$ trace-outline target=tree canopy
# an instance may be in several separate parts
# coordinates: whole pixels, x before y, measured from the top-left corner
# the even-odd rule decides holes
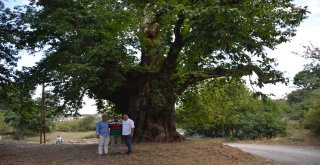
[[[264,100],[253,97],[252,93],[246,88],[243,82],[232,80],[217,79],[213,81],[208,81],[198,84],[196,88],[191,88],[182,94],[181,101],[177,109],[177,122],[181,128],[185,129],[187,134],[198,134],[211,137],[218,137],[249,138],[265,137],[269,138],[285,134],[285,122],[281,121],[283,109],[274,101],[270,99]]]
[[[60,105],[73,114],[82,106],[82,100],[85,94],[95,99],[99,108],[105,108],[105,100],[112,102],[115,106],[116,111],[129,114],[137,121],[136,134],[141,139],[165,139],[171,141],[173,136],[177,135],[175,129],[174,105],[179,95],[189,87],[200,81],[222,77],[228,77],[239,78],[245,75],[257,74],[258,79],[252,83],[262,86],[266,83],[274,83],[285,80],[282,73],[273,68],[276,64],[274,59],[267,56],[265,48],[275,49],[276,45],[289,41],[295,34],[296,28],[306,16],[307,8],[294,5],[291,0],[211,0],[207,1],[171,0],[148,1],[124,0],[38,0],[18,9],[19,17],[17,21],[23,31],[23,36],[18,44],[31,51],[45,50],[45,57],[34,67],[24,73],[36,84],[46,84],[54,87],[53,92],[64,102]]]
[[[4,4],[1,0],[0,3],[0,85],[6,84],[9,82],[13,75],[12,73],[18,59],[17,58],[17,52],[18,52],[15,46],[16,42],[17,38],[18,40],[17,34],[17,30],[18,28],[15,23],[14,20],[16,18],[16,14],[9,9],[10,8],[5,8]]]
[[[204,79],[221,76],[239,76],[256,73],[259,77],[258,85],[283,80],[282,74],[273,68],[274,59],[269,58],[264,51],[266,47],[274,49],[276,45],[289,40],[295,33],[295,29],[306,16],[306,8],[297,7],[288,0],[276,1],[230,1],[226,0],[218,1],[118,1],[83,0],[71,1],[60,1],[40,0],[28,6],[26,12],[21,14],[21,18],[28,27],[26,38],[26,47],[31,48],[46,48],[47,57],[37,64],[36,70],[46,75],[47,80],[42,80],[54,86],[56,91],[65,99],[75,106],[81,105],[74,98],[81,98],[85,92],[91,97],[107,99],[112,101],[117,99],[117,93],[125,83],[136,77],[140,77],[146,81],[152,81],[160,75],[170,77],[171,81],[175,79],[174,88],[177,92],[183,91],[188,85]]]
[[[320,49],[314,45],[311,44],[310,46],[305,46],[304,45],[305,51],[302,56],[303,56],[308,59],[310,59],[313,61],[305,65],[304,69],[295,75],[294,80],[294,84],[300,87],[307,89],[315,89],[320,87]]]

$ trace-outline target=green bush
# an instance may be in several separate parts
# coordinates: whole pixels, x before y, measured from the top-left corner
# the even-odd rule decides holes
[[[307,129],[311,129],[314,134],[316,135],[320,135],[320,109],[311,109],[305,113],[305,118],[304,116],[303,124]]]
[[[97,121],[97,119],[93,116],[87,116],[83,118],[78,120],[68,121],[57,123],[56,127],[55,128],[56,131],[67,132],[73,131],[74,132],[78,131],[82,132],[91,131],[95,130],[95,125]]]
[[[57,124],[55,129],[57,130],[55,131],[68,132],[73,131],[77,131],[78,129],[77,123],[79,122],[75,121],[63,121],[65,122],[61,122]]]
[[[240,120],[239,128],[236,136],[242,139],[253,139],[263,137],[271,138],[276,136],[279,135],[285,135],[286,131],[286,126],[285,122],[281,121],[279,117],[273,115],[272,113],[260,111],[256,111],[258,112],[251,112],[241,115]]]
[[[88,116],[84,118],[79,120],[79,131],[91,131],[95,130],[95,126],[97,121],[96,117],[92,116]]]
[[[0,134],[4,134],[13,132],[13,128],[8,124],[7,125],[4,121],[4,113],[2,112],[0,112]]]
[[[216,82],[208,82],[201,85],[197,90],[191,89],[183,93],[181,97],[181,103],[176,110],[177,114],[177,122],[181,128],[186,129],[186,135],[203,135],[209,137],[229,137],[247,139],[247,138],[252,139],[260,137],[265,137],[269,138],[281,135],[285,135],[286,129],[286,124],[282,120],[282,115],[285,110],[289,111],[288,107],[270,99],[263,100],[255,97],[251,94],[242,82],[232,81],[225,82],[216,80]]]

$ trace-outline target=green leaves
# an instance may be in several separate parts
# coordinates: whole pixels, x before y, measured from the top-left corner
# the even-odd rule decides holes
[[[264,101],[253,98],[252,94],[245,87],[241,82],[233,80],[225,81],[227,80],[219,79],[221,80],[211,81],[198,85],[196,90],[195,88],[189,90],[182,95],[181,101],[179,106],[177,109],[177,122],[180,127],[187,130],[187,132],[192,133],[202,134],[206,136],[221,137],[226,137],[249,138],[266,137],[270,138],[275,135],[284,134],[286,128],[284,122],[281,121],[281,108],[274,101],[268,100]]]
[[[17,51],[15,45],[19,39],[18,34],[17,27],[14,21],[17,15],[8,8],[5,8],[5,7],[2,1],[0,1],[0,86],[4,84],[6,84],[10,82],[13,76],[13,69],[16,65],[16,63],[18,59],[17,55]]]
[[[306,64],[304,70],[300,71],[295,75],[293,83],[302,88],[291,92],[288,96],[288,101],[290,105],[294,110],[290,115],[292,119],[300,121],[306,128],[310,129],[317,135],[319,135],[319,126],[320,126],[318,117],[319,115],[320,103],[319,105],[320,87],[319,81],[320,77],[320,53],[319,48],[311,44],[310,46],[304,46],[305,50],[304,54],[302,56],[312,60],[312,63]]]
[[[281,72],[276,71],[274,67],[275,61],[267,56],[263,49],[267,47],[272,49],[277,45],[287,41],[295,34],[295,29],[306,16],[307,12],[306,8],[298,7],[287,0],[273,1],[262,1],[258,0],[248,1],[189,1],[185,0],[181,1],[172,0],[168,1],[141,1],[95,0],[59,1],[41,0],[19,9],[17,21],[23,33],[19,46],[32,51],[40,49],[44,50],[46,54],[43,60],[30,70],[31,78],[36,83],[45,83],[54,87],[56,94],[77,109],[81,106],[82,97],[86,94],[94,98],[120,102],[121,95],[127,96],[131,85],[137,82],[141,84],[147,84],[153,81],[161,81],[171,87],[173,92],[179,94],[189,86],[203,80],[208,79],[227,76],[237,78],[247,75],[257,74],[259,78],[255,83],[261,86],[266,83],[274,83],[285,80]]]
[[[307,112],[306,112],[303,123],[305,127],[306,128],[311,129],[315,134],[316,135],[320,135],[320,124],[319,126],[320,120],[319,118],[320,114],[320,108],[316,108],[318,109],[311,109]]]
[[[311,44],[310,46],[304,46],[305,50],[304,54],[302,56],[308,59],[310,59],[313,61],[310,63],[305,65],[305,67],[303,71],[301,71],[295,75],[294,80],[294,84],[305,89],[316,89],[320,87],[320,48]]]
[[[232,80],[228,81],[223,79],[219,79],[215,81],[208,81],[188,90],[182,95],[180,104],[177,110],[177,122],[182,128],[195,131],[200,131],[197,133],[201,133],[201,131],[208,130],[212,132],[207,135],[212,136],[221,136],[217,134],[219,134],[230,127],[238,122],[239,118],[239,114],[237,111],[244,105],[249,103],[250,99],[250,94],[247,90],[242,83]]]

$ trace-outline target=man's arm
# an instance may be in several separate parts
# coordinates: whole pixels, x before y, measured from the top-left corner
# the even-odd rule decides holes
[[[131,128],[131,136],[133,136],[134,130],[134,128]]]
[[[132,119],[131,126],[131,136],[133,136],[134,132],[134,128],[135,128],[133,120]]]
[[[99,121],[96,125],[96,134],[97,138],[101,138],[100,137],[99,134],[100,136],[99,131]]]

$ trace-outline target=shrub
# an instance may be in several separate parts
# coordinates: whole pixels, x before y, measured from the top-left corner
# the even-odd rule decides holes
[[[285,135],[286,131],[286,124],[277,117],[272,114],[267,112],[258,111],[256,112],[251,112],[241,115],[238,133],[237,134],[236,136],[242,139],[253,139],[263,137],[271,138],[276,136],[279,135]]]
[[[305,113],[305,118],[304,116],[303,124],[307,129],[311,129],[314,134],[316,135],[320,135],[320,109],[311,109]]]
[[[0,112],[0,134],[4,134],[13,132],[13,128],[8,124],[7,125],[4,121],[4,113]]]
[[[97,119],[93,116],[87,116],[84,118],[79,120],[79,131],[91,131],[95,130],[95,125],[97,121]]]
[[[58,123],[55,128],[56,131],[66,132],[75,131],[73,132],[78,131],[83,132],[87,131],[91,131],[95,130],[95,125],[97,121],[97,119],[93,116],[87,116],[79,120],[67,121]]]
[[[61,122],[57,124],[55,129],[57,130],[55,131],[67,132],[74,131],[78,131],[78,122],[76,121],[64,121],[66,122]]]

